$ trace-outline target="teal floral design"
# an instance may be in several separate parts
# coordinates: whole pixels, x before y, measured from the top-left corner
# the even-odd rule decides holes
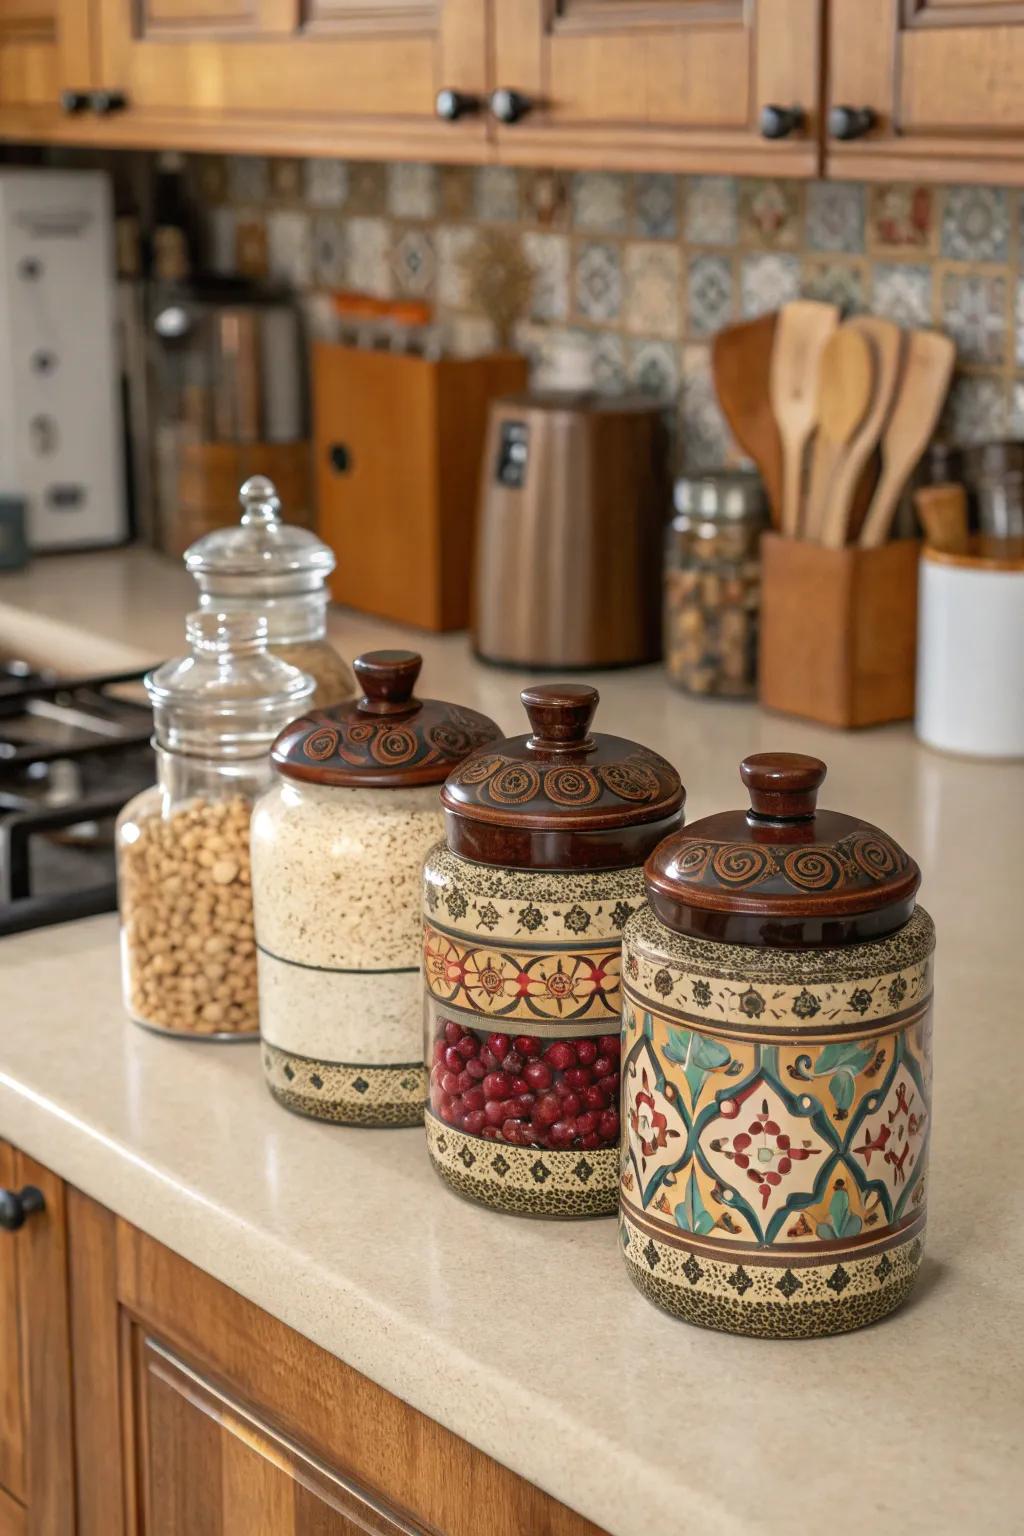
[[[842,1181],[838,1181],[829,1206],[828,1221],[817,1223],[817,1235],[824,1240],[838,1240],[857,1236],[862,1228],[861,1218],[851,1212],[849,1199]]]
[[[846,1119],[854,1100],[857,1076],[874,1061],[873,1045],[853,1042],[845,1042],[824,1046],[812,1064],[810,1056],[801,1056],[789,1069],[792,1076],[802,1082],[824,1077],[828,1078],[828,1090],[835,1104],[835,1119]]]
[[[695,1170],[691,1169],[684,1199],[675,1207],[675,1217],[677,1224],[682,1230],[700,1235],[706,1235],[714,1229],[715,1221],[704,1205],[698,1188]]]
[[[676,1027],[670,1027],[668,1031],[668,1043],[665,1048],[665,1056],[671,1062],[682,1067],[693,1099],[696,1099],[708,1075],[729,1066],[732,1058],[728,1047],[701,1034]]]

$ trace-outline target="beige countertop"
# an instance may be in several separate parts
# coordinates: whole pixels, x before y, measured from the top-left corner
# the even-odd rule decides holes
[[[973,764],[921,750],[905,726],[847,736],[768,716],[755,707],[686,700],[647,669],[600,676],[599,727],[640,738],[678,763],[689,792],[690,818],[742,801],[735,764],[747,751],[777,748],[815,752],[831,764],[823,800],[879,823],[914,852],[923,868],[922,900],[937,922],[936,1083],[928,1244],[919,1289],[903,1312],[865,1332],[818,1342],[754,1342],[692,1329],[659,1314],[627,1282],[612,1221],[557,1225],[505,1218],[452,1197],[430,1171],[419,1132],[345,1131],[290,1117],[265,1094],[255,1048],[166,1042],[130,1025],[120,1008],[114,917],[0,940],[0,1133],[130,1221],[617,1536],[806,1531],[822,1523],[833,1533],[1020,1530],[1024,1475],[1018,1444],[1024,1416],[1024,1216],[1017,1184],[1024,1063],[1017,956],[1024,787],[1021,766]],[[154,659],[180,647],[181,618],[194,590],[182,572],[154,555],[127,553],[41,559],[27,572],[0,578],[0,651],[68,652],[78,669]],[[519,729],[518,676],[476,665],[462,637],[423,637],[424,689],[486,709],[509,729]],[[337,612],[331,632],[344,651],[416,639],[389,625]]]

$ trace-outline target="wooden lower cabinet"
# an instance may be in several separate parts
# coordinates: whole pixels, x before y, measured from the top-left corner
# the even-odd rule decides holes
[[[0,1142],[0,1187],[33,1183],[45,1191],[46,1209],[14,1233],[0,1232],[0,1536],[480,1536],[604,1536],[599,1529],[49,1173]]]

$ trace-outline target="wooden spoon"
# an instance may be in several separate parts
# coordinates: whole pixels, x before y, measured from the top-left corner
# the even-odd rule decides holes
[[[875,383],[875,358],[871,341],[861,332],[845,325],[834,332],[824,347],[821,359],[817,411],[818,428],[814,441],[811,473],[802,530],[804,537],[813,540],[820,536],[836,468],[865,418],[872,403]]]
[[[840,312],[836,306],[802,299],[788,304],[779,312],[770,373],[770,401],[782,441],[783,463],[783,497],[782,532],[795,538],[800,532],[805,452],[817,420],[818,372],[822,349],[839,322]]]
[[[887,424],[895,397],[902,364],[904,334],[895,323],[873,316],[857,316],[847,322],[848,327],[870,339],[875,355],[875,379],[873,399],[861,425],[850,441],[833,474],[821,531],[821,540],[827,547],[838,548],[845,544],[849,535],[851,512],[859,479]]]
[[[887,540],[899,499],[910,476],[920,460],[933,433],[949,388],[955,360],[955,343],[937,331],[911,331],[907,341],[905,361],[897,395],[882,441],[882,473],[860,533],[859,542],[862,547],[876,547]]]
[[[936,549],[952,553],[966,553],[969,547],[967,499],[965,489],[961,484],[946,483],[922,488],[915,492],[914,505],[928,545]]]
[[[769,384],[772,354],[777,325],[777,314],[770,313],[753,320],[727,327],[716,334],[712,344],[712,364],[715,389],[721,409],[739,446],[756,463],[770,503],[773,527],[781,526],[783,478],[781,441],[769,398]]]

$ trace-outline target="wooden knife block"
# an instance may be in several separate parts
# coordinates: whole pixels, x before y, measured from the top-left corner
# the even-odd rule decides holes
[[[314,431],[319,533],[336,553],[338,563],[329,583],[333,600],[357,610],[435,631],[465,628],[469,621],[472,565],[481,461],[491,398],[526,387],[528,360],[515,354],[497,353],[474,358],[431,361],[416,356],[318,343],[313,348]]]
[[[762,539],[762,595],[759,677],[759,698],[764,707],[837,727],[864,727],[914,716],[919,541],[901,539],[871,550],[848,546],[837,550],[767,532]]]

